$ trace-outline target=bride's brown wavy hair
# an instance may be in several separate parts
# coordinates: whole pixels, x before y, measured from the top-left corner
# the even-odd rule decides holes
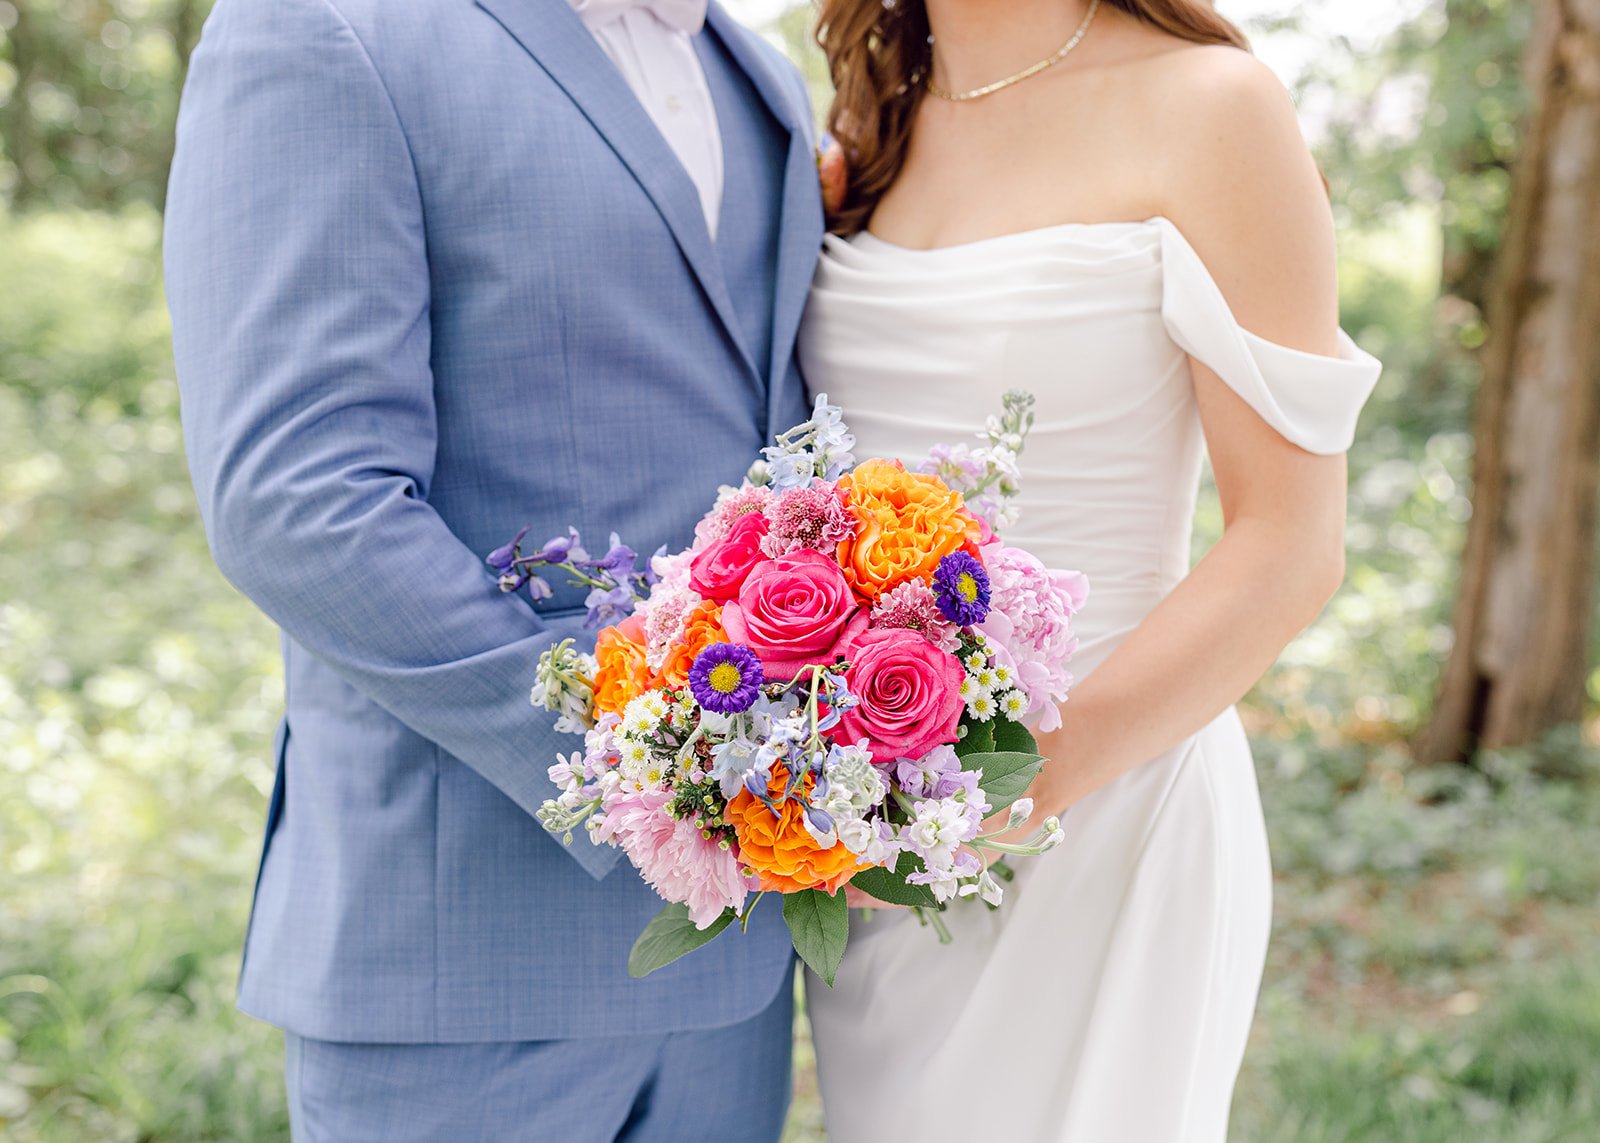
[[[828,117],[829,131],[842,147],[848,168],[848,182],[842,203],[828,215],[829,230],[849,236],[864,228],[879,200],[898,178],[931,61],[930,30],[923,0],[822,0],[816,38],[826,56],[836,93]],[[1208,0],[1101,0],[1152,26],[1193,43],[1227,45],[1249,50],[1248,40],[1236,26],[1215,12]]]

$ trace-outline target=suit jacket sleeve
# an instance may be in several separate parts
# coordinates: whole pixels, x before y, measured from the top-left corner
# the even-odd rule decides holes
[[[545,715],[528,705],[532,668],[539,652],[578,623],[544,624],[525,602],[499,594],[481,556],[460,542],[427,501],[438,432],[430,360],[430,279],[419,185],[401,120],[362,41],[328,0],[282,0],[273,4],[223,0],[209,22],[187,83],[168,205],[167,282],[189,457],[212,550],[222,572],[303,646],[404,723],[476,770],[530,813],[552,792],[545,758],[527,742]],[[581,842],[568,850],[595,877],[612,868],[616,854]]]

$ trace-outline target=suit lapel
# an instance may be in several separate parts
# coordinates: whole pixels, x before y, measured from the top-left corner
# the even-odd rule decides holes
[[[759,377],[760,371],[746,348],[694,184],[639,102],[566,0],[476,0],[568,95],[635,178],[660,213],[748,369]]]
[[[802,104],[792,85],[775,71],[776,64],[752,42],[750,33],[738,24],[713,0],[706,20],[740,68],[744,71],[774,117],[790,134],[783,185],[773,321],[772,360],[769,364],[769,435],[791,426],[774,423],[784,405],[781,398],[784,387],[791,382],[789,366],[794,342],[819,257],[824,233],[818,174],[808,107]]]

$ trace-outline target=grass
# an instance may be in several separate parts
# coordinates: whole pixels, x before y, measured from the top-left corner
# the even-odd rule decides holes
[[[0,309],[0,1087],[0,1138],[17,1143],[273,1143],[287,1138],[277,1033],[234,1012],[232,991],[268,784],[267,742],[281,701],[272,630],[211,568],[185,480],[155,262],[156,218],[139,213],[0,218],[0,281],[26,283]],[[1278,870],[1276,929],[1256,1031],[1235,1103],[1238,1141],[1535,1141],[1593,1138],[1600,1107],[1600,770],[1582,736],[1566,734],[1542,749],[1486,759],[1483,771],[1416,768],[1397,744],[1434,679],[1437,627],[1460,523],[1461,434],[1373,432],[1354,457],[1353,586],[1261,689],[1248,709]],[[820,1143],[821,1122],[802,1019],[789,1143]]]

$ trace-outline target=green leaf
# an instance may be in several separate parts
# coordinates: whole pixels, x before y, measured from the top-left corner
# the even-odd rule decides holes
[[[967,771],[981,771],[980,783],[991,806],[991,813],[998,813],[1009,807],[1016,799],[1022,796],[1042,768],[1044,759],[1036,753],[1016,752],[994,752],[968,755],[962,759],[962,770]]]
[[[735,918],[733,910],[727,910],[705,930],[697,929],[688,914],[687,906],[682,904],[668,904],[652,919],[637,939],[629,955],[628,970],[631,977],[642,978],[708,943],[730,925]]]
[[[795,949],[804,962],[831,987],[844,952],[848,937],[848,910],[843,889],[831,896],[817,888],[784,895],[784,919],[790,931]]]
[[[850,882],[851,886],[865,892],[875,898],[893,904],[914,907],[937,908],[938,904],[930,888],[923,885],[908,884],[905,875],[894,869],[877,866],[865,869],[855,875]]]
[[[1001,716],[993,720],[994,749],[998,751],[1037,754],[1038,748],[1035,738],[1023,723]]]
[[[993,719],[989,722],[978,722],[967,718],[963,723],[966,733],[955,745],[954,749],[957,756],[963,758],[976,753],[988,753],[995,750],[995,733]]]

